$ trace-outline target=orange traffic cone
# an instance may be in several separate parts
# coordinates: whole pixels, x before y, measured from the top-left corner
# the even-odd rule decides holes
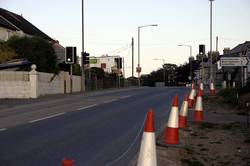
[[[212,81],[211,80],[210,87],[210,94],[212,95],[216,95],[216,91],[214,86],[214,82]]]
[[[62,166],[75,166],[75,164],[74,160],[66,158],[62,160]]]
[[[192,87],[188,100],[188,107],[191,108],[193,107],[194,103],[194,99],[196,94],[195,89],[195,85],[193,81],[192,86]]]
[[[164,137],[166,145],[167,144],[178,144],[179,142],[179,134],[178,117],[178,95],[176,95],[173,100],[171,112],[170,113],[169,118],[166,129],[165,128],[165,133]]]
[[[179,116],[179,127],[182,128],[186,128],[187,126],[187,122],[188,108],[188,95],[186,95],[182,104],[182,105]]]
[[[154,118],[154,114],[152,109],[150,109],[150,110],[147,114],[147,116],[144,131],[141,145],[140,150],[137,166],[157,166],[156,152],[155,137],[155,133]]]
[[[198,92],[198,93],[196,102],[194,116],[194,120],[195,122],[199,122],[203,121],[204,117],[203,113],[202,98],[202,93],[200,89]]]

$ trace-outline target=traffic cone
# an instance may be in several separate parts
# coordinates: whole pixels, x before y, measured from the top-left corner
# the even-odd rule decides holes
[[[75,163],[73,159],[66,158],[62,160],[62,166],[75,166]]]
[[[186,95],[182,104],[182,105],[179,116],[179,127],[182,128],[186,128],[187,126],[187,122],[188,108],[188,95]]]
[[[204,89],[203,82],[201,80],[200,83],[199,87],[202,93],[202,98],[204,95]]]
[[[164,139],[166,144],[178,144],[179,142],[179,135],[178,112],[178,95],[176,95],[173,100],[172,107],[169,117],[169,118],[166,129],[165,128],[165,132]]]
[[[137,166],[157,166],[156,151],[155,138],[155,134],[154,117],[154,113],[152,109],[150,109],[150,110],[147,114],[146,122],[145,124],[144,131],[141,144],[139,156],[137,164]]]
[[[210,94],[212,95],[216,95],[216,91],[214,86],[214,82],[212,81],[211,80],[210,87]]]
[[[203,121],[204,117],[203,113],[202,98],[202,93],[200,89],[198,92],[198,93],[196,102],[194,116],[194,120],[195,122],[199,122]]]
[[[196,95],[194,82],[192,83],[192,87],[188,100],[188,107],[191,108],[193,107],[194,103],[195,95]]]

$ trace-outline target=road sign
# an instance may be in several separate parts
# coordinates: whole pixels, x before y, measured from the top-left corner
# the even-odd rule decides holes
[[[248,57],[221,57],[220,60],[221,66],[224,67],[232,67],[243,66],[247,66],[249,62],[249,61]]]

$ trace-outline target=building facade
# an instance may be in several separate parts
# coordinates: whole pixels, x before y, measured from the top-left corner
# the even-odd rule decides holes
[[[121,70],[123,65],[122,66],[123,62],[123,59],[119,56],[114,56],[102,55],[104,56],[96,57],[90,57],[90,67],[94,67],[101,68],[105,71],[103,72],[111,73],[115,73],[119,72],[121,74],[124,72]]]

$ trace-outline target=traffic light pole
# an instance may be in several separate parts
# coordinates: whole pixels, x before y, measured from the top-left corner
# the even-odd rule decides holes
[[[74,92],[73,91],[73,85],[71,84],[73,84],[72,80],[73,68],[73,64],[70,64],[70,93]]]

